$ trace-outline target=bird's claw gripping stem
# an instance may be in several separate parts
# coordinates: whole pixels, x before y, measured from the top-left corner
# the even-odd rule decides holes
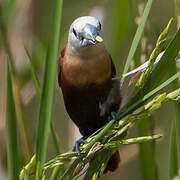
[[[72,149],[73,152],[77,151],[78,155],[81,160],[83,159],[80,151],[80,144],[84,144],[88,143],[85,141],[85,137],[82,137],[76,141],[75,144],[75,145]]]

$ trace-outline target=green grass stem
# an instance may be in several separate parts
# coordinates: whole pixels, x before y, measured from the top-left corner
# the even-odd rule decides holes
[[[39,179],[41,174],[43,165],[45,162],[47,148],[48,136],[49,131],[50,127],[52,108],[54,91],[55,79],[57,67],[58,47],[59,45],[60,27],[62,8],[62,0],[56,0],[55,3],[56,3],[54,11],[54,17],[53,21],[54,21],[52,28],[52,31],[50,35],[50,40],[49,44],[47,57],[45,67],[44,79],[43,84],[43,88],[40,106],[39,121],[37,139],[36,148],[37,166],[36,179]]]
[[[172,180],[177,174],[177,169],[178,171],[177,164],[177,151],[176,147],[177,149],[176,142],[176,135],[175,122],[172,122],[171,133],[170,137],[169,154],[169,178],[167,179]]]
[[[33,81],[37,96],[40,102],[42,92],[39,81],[34,68],[32,64],[32,59],[27,49],[25,48],[26,53],[29,60],[31,74]],[[60,151],[58,142],[55,130],[53,126],[53,124],[51,121],[50,131],[51,129],[51,134],[52,138],[55,151],[55,154],[58,155],[60,154]],[[55,168],[52,174],[51,180],[56,179],[57,179],[57,177],[60,172],[60,171],[64,169],[64,166],[60,166],[60,167]]]
[[[6,105],[6,119],[7,137],[7,150],[8,168],[8,175],[10,180],[18,180],[19,174],[19,166],[18,151],[17,140],[17,136],[16,117],[15,106],[14,102],[12,84],[11,75],[9,65],[6,66],[8,66],[7,71],[7,86]]]

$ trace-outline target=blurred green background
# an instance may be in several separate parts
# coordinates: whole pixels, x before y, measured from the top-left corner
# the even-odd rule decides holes
[[[33,84],[30,73],[29,63],[23,46],[27,47],[32,56],[32,61],[42,85],[42,79],[44,67],[44,63],[47,47],[49,34],[52,24],[52,17],[54,6],[53,0],[13,0],[10,7],[8,5],[9,1],[0,1],[3,9],[10,8],[5,15],[7,20],[8,28],[8,39],[10,43],[14,59],[14,63],[19,79],[18,84],[14,84],[14,90],[16,106],[18,127],[18,137],[19,155],[23,166],[33,154],[36,136],[37,122],[39,103]],[[60,50],[64,47],[67,41],[68,31],[71,24],[78,16],[91,15],[96,17],[102,22],[102,26],[104,30],[105,44],[115,63],[118,74],[122,72],[140,17],[142,14],[146,1],[140,0],[132,1],[134,0],[67,0],[63,2],[63,8],[61,29],[60,38]],[[175,18],[174,27],[170,34],[174,33],[180,23],[180,18],[178,15],[178,9],[180,9],[180,1],[176,0],[154,0],[142,40],[137,51],[135,58],[139,58],[142,62],[146,60],[151,51],[154,46],[158,36],[165,27],[171,17]],[[169,142],[171,125],[174,118],[174,112],[172,103],[167,103],[152,116],[150,125],[154,127],[155,133],[163,133],[163,138],[157,141],[155,151],[155,157],[157,165],[157,169],[160,180],[167,180],[168,176]],[[64,106],[61,91],[56,83],[53,111],[53,123],[57,134],[61,152],[67,151],[73,146],[74,142],[80,135],[77,129],[71,121],[68,116]],[[0,179],[7,179],[6,155],[7,151],[6,146],[5,108],[6,78],[6,55],[2,47],[0,36],[0,130]],[[105,175],[105,179],[110,179],[137,180],[141,179],[141,172],[138,153],[138,145],[123,146],[120,150],[121,156],[121,163],[119,168],[115,173]],[[51,136],[48,147],[48,159],[54,157],[55,153],[53,149]],[[135,127],[129,136],[137,136],[137,130]]]

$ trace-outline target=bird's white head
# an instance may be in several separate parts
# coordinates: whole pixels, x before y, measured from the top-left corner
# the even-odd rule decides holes
[[[74,51],[78,51],[83,49],[87,49],[87,47],[92,47],[101,45],[103,42],[103,34],[99,20],[94,17],[90,16],[84,16],[76,19],[72,24],[69,31],[68,42],[68,46]]]

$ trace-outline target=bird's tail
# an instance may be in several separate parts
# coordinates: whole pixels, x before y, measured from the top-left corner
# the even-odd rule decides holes
[[[113,172],[118,168],[120,161],[120,156],[119,151],[116,151],[111,157],[109,160],[105,170],[104,173],[107,173],[109,171]]]

